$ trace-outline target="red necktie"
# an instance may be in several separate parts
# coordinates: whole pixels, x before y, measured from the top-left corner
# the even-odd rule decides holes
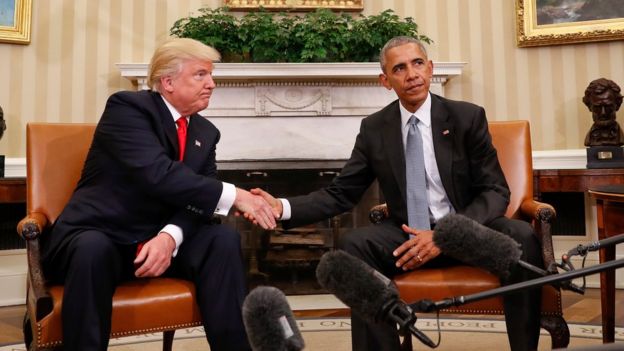
[[[180,153],[179,156],[180,161],[182,161],[184,156],[185,148],[187,133],[187,128],[188,122],[186,117],[181,117],[176,120],[177,127],[178,126],[177,130],[179,146]],[[135,256],[139,256],[138,255],[147,240],[137,244],[137,248]]]
[[[186,117],[181,117],[176,120],[177,127],[178,126],[177,130],[179,146],[180,153],[179,154],[179,160],[182,161],[184,156],[185,148],[187,133],[187,128],[188,122]],[[135,256],[139,256],[138,255],[147,240],[137,244],[137,248]]]
[[[177,130],[179,146],[179,160],[182,161],[184,157],[186,141],[187,137],[187,128],[188,122],[186,117],[181,117],[176,120],[177,127],[178,126]]]

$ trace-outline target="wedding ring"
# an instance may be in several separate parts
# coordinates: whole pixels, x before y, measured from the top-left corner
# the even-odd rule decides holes
[[[416,255],[416,258],[419,263],[423,261],[421,257],[418,255]]]

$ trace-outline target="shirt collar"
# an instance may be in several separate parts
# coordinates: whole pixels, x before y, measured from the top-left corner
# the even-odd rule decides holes
[[[427,127],[430,127],[431,123],[431,95],[429,92],[425,101],[420,107],[420,108],[413,113],[410,112],[399,102],[400,111],[401,115],[402,126],[406,127],[411,116],[414,115],[422,123]]]
[[[167,101],[168,100],[163,97],[165,96],[160,95],[171,114],[173,118],[174,123],[182,116],[172,104]],[[188,122],[188,118],[187,116],[187,120]]]

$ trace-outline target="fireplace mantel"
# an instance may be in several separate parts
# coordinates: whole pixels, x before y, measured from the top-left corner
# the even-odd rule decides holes
[[[378,63],[216,63],[213,74],[217,87],[213,93],[209,107],[201,113],[219,128],[222,136],[217,149],[217,160],[222,164],[252,161],[291,160],[345,160],[349,157],[362,118],[380,109],[395,99],[396,95],[379,84],[378,77],[381,71]],[[453,77],[460,75],[465,64],[461,62],[436,62],[434,66],[434,72],[430,88],[433,93],[444,96],[444,85]],[[139,89],[147,89],[146,81],[148,65],[144,63],[119,63],[118,67],[122,76],[130,80]]]
[[[246,81],[278,81],[291,80],[295,81],[308,80],[337,80],[341,81],[348,80],[361,80],[377,82],[380,71],[379,63],[372,62],[364,63],[216,63],[213,75],[217,82]],[[140,89],[148,89],[146,80],[148,68],[148,63],[119,63],[115,64],[121,72],[121,76],[127,78]],[[432,86],[438,84],[442,86],[452,77],[461,75],[465,62],[434,62],[434,68]]]

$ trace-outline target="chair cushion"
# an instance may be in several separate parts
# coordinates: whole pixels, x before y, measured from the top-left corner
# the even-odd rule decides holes
[[[401,298],[407,302],[412,303],[424,299],[428,299],[435,302],[447,298],[464,296],[500,287],[500,282],[497,277],[482,269],[469,266],[454,266],[441,269],[432,269],[422,268],[397,276],[394,280],[399,290]],[[443,312],[471,314],[504,314],[502,296],[498,296],[474,302],[445,310]],[[557,290],[551,286],[544,286],[542,294],[542,314],[553,315],[561,315],[561,301]]]
[[[152,278],[148,279],[140,279],[126,282],[118,286],[113,298],[113,309],[111,337],[118,337],[164,331],[201,325],[201,316],[195,300],[195,288],[192,282],[179,279],[167,278]],[[53,311],[35,324],[37,338],[35,342],[40,348],[60,346],[62,338],[61,314],[63,290],[63,286],[51,286],[50,291],[54,304]]]

